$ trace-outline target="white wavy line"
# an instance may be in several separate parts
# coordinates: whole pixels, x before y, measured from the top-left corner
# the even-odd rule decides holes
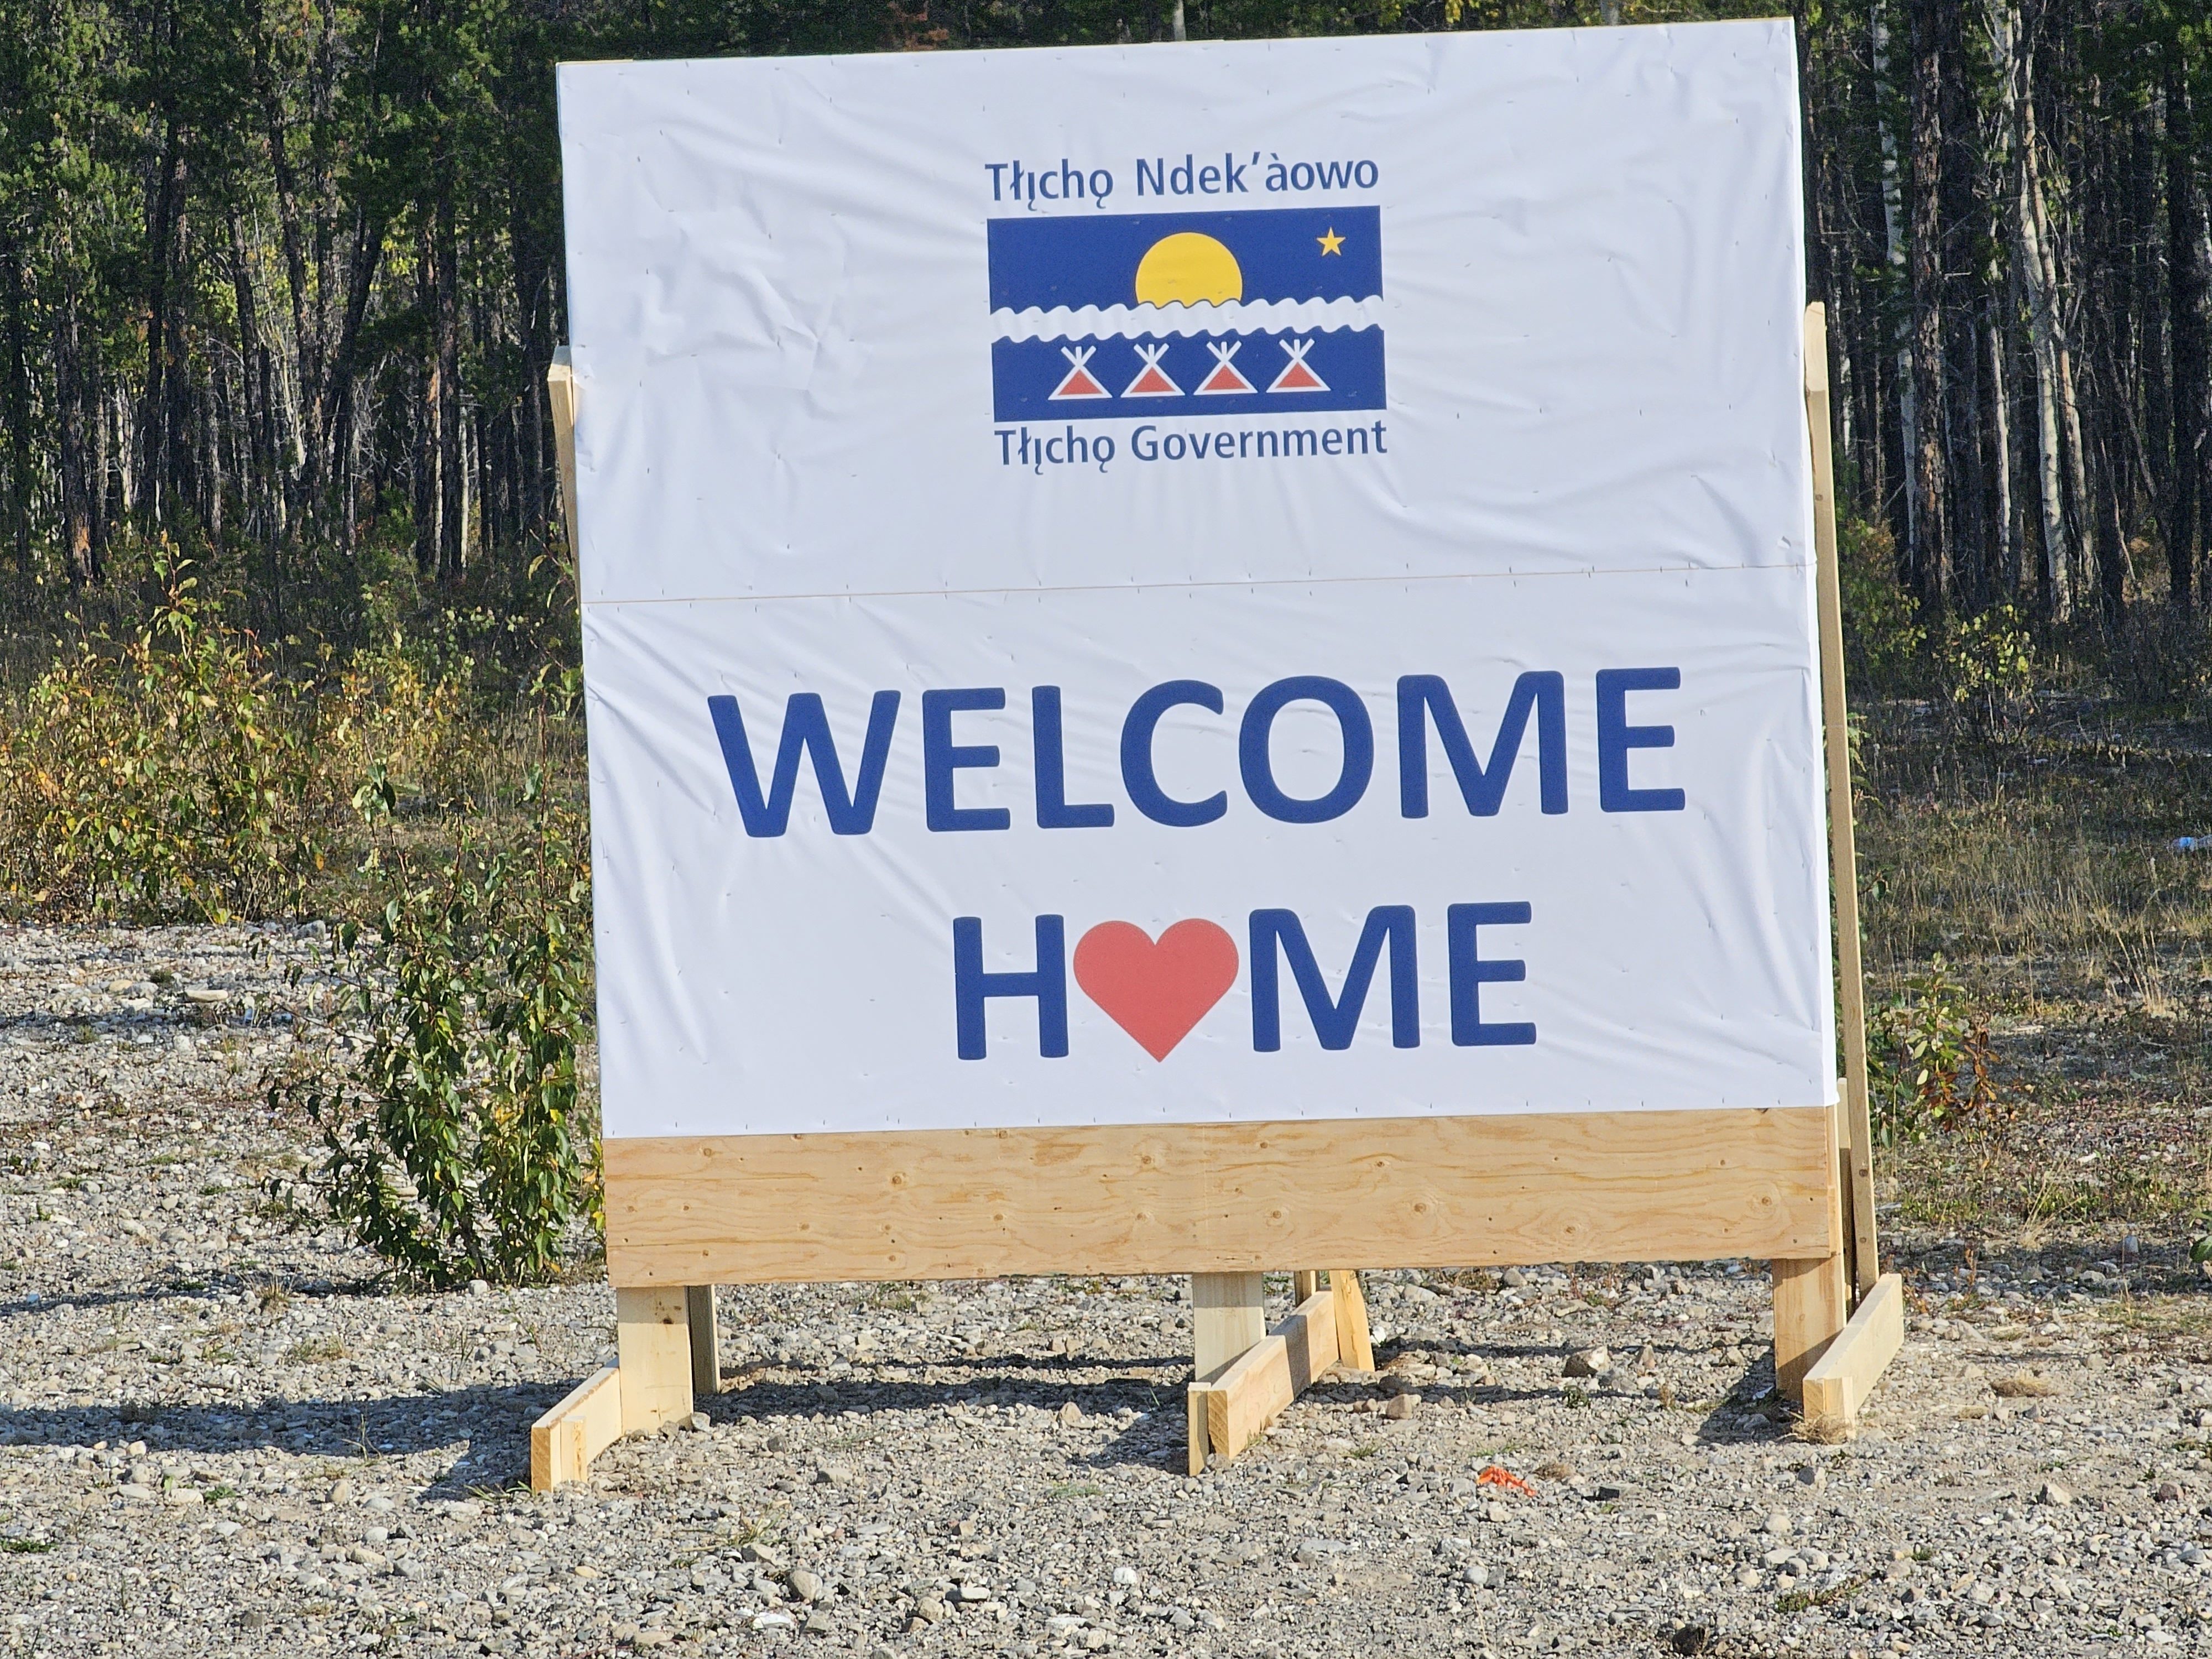
[[[1382,300],[1378,298],[1183,305],[998,309],[991,314],[997,338],[1013,340],[1145,335],[1190,335],[1210,332],[1361,328],[1382,324]]]

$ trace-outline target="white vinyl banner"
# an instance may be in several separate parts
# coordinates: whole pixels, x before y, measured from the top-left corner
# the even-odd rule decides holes
[[[1778,21],[1245,44],[579,65],[561,71],[605,1121],[609,1137],[1820,1104],[1835,1096],[1806,419],[1797,91],[1791,26]]]

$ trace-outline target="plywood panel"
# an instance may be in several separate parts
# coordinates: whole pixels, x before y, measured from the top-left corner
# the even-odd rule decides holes
[[[617,1285],[988,1277],[1010,1273],[1248,1272],[1313,1260],[1417,1267],[1540,1261],[1823,1257],[1834,1251],[1835,1155],[1832,1114],[1818,1107],[1792,1109],[773,1136],[610,1139],[605,1144],[609,1272]]]

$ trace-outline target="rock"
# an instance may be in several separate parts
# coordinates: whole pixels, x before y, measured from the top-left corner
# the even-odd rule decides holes
[[[753,1615],[750,1620],[750,1627],[756,1632],[793,1627],[797,1621],[791,1613],[780,1611],[764,1611]]]
[[[741,1559],[748,1562],[767,1566],[773,1569],[781,1569],[786,1564],[786,1559],[781,1552],[770,1545],[756,1540],[746,1544],[740,1553]]]
[[[961,1604],[979,1604],[991,1599],[991,1591],[987,1585],[976,1581],[964,1581],[957,1586],[952,1594],[955,1600]]]
[[[1058,1413],[1058,1420],[1064,1426],[1072,1427],[1079,1425],[1083,1422],[1083,1413],[1076,1402],[1070,1401],[1063,1404]]]
[[[330,1502],[335,1505],[347,1505],[353,1503],[356,1495],[356,1489],[350,1480],[341,1478],[331,1489]]]
[[[1635,1370],[1638,1375],[1650,1375],[1656,1371],[1658,1363],[1658,1358],[1655,1346],[1646,1343],[1641,1349],[1635,1363]]]
[[[915,1613],[925,1623],[933,1625],[942,1622],[950,1616],[950,1608],[936,1592],[931,1591],[922,1595],[916,1602]]]
[[[655,1648],[668,1644],[674,1640],[674,1633],[664,1627],[654,1626],[641,1629],[633,1639],[633,1645],[641,1648]]]
[[[835,1635],[836,1627],[834,1620],[825,1613],[817,1611],[808,1613],[802,1627],[805,1635],[828,1637]]]
[[[683,1419],[683,1426],[694,1432],[703,1432],[710,1427],[710,1419],[704,1413],[694,1412]]]
[[[488,1282],[482,1279],[474,1279],[470,1281],[467,1287],[467,1293],[471,1297],[480,1298],[489,1297],[491,1293],[491,1288]]]
[[[1527,1282],[1526,1277],[1519,1268],[1507,1267],[1499,1276],[1499,1282],[1502,1288],[1509,1290],[1518,1290],[1523,1288]]]
[[[1611,1356],[1606,1348],[1600,1346],[1576,1352],[1569,1355],[1564,1369],[1564,1375],[1570,1377],[1586,1378],[1600,1376],[1611,1369]]]
[[[1413,1415],[1421,1397],[1416,1394],[1405,1393],[1392,1395],[1382,1407],[1382,1414],[1389,1420],[1402,1421],[1409,1419]]]
[[[2075,1503],[2076,1494],[2069,1488],[2056,1481],[2046,1480],[2037,1491],[2035,1501],[2040,1504],[2051,1506],[2068,1506]]]
[[[2177,1503],[2184,1500],[2185,1494],[2184,1489],[2176,1482],[2166,1481],[2160,1483],[2154,1489],[2154,1497],[2155,1501],[2165,1503]]]
[[[1117,1587],[1135,1587],[1140,1583],[1140,1575],[1136,1568],[1124,1564],[1115,1567],[1111,1573],[1112,1581]]]
[[[183,995],[186,1000],[196,1005],[210,1006],[222,1003],[228,1000],[228,993],[206,987],[193,986],[184,988]]]
[[[1779,1538],[1786,1536],[1791,1532],[1793,1524],[1791,1516],[1787,1510],[1777,1510],[1767,1516],[1763,1524],[1763,1530],[1769,1535]]]
[[[805,1568],[793,1568],[787,1575],[787,1583],[793,1595],[802,1601],[812,1603],[820,1600],[824,1593],[824,1584],[817,1575]]]

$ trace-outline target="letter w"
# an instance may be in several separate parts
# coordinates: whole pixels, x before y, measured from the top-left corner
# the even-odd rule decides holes
[[[1568,811],[1564,677],[1556,672],[1529,672],[1516,679],[1486,767],[1476,756],[1446,682],[1438,676],[1406,676],[1398,681],[1398,703],[1401,812],[1407,818],[1424,817],[1428,813],[1427,718],[1431,714],[1470,814],[1486,817],[1498,814],[1533,710],[1536,713],[1540,811],[1555,816]]]
[[[874,694],[855,786],[849,794],[820,696],[799,692],[789,696],[770,785],[765,799],[736,698],[729,696],[709,696],[708,707],[746,833],[753,837],[775,837],[786,833],[803,749],[810,751],[831,830],[840,836],[866,834],[872,829],[900,701],[899,692],[886,690]]]
[[[1419,1033],[1414,910],[1409,906],[1382,906],[1370,910],[1346,975],[1341,996],[1333,1000],[1298,917],[1288,909],[1255,909],[1249,921],[1251,989],[1255,1049],[1271,1053],[1281,1048],[1278,950],[1287,963],[1323,1049],[1343,1050],[1352,1043],[1385,941],[1389,945],[1392,1042],[1396,1048],[1419,1047]]]

